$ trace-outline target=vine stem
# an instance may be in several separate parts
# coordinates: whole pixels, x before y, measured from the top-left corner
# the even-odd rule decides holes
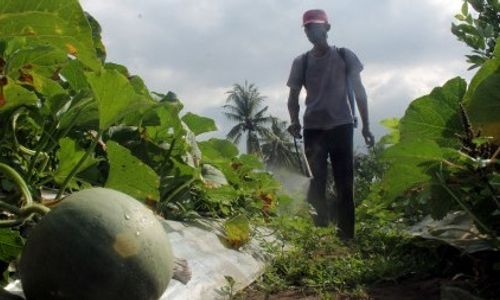
[[[471,210],[456,196],[446,184],[444,180],[441,175],[438,173],[435,175],[440,179],[442,187],[446,190],[453,199],[467,212],[470,216],[482,229],[491,234],[494,239],[496,236],[487,226],[483,224]]]
[[[181,191],[185,188],[189,186],[191,184],[197,179],[195,178],[193,178],[187,181],[183,184],[178,187],[166,198],[164,202],[167,203],[168,203]]]
[[[93,152],[96,146],[102,135],[103,131],[104,130],[100,130],[96,136],[94,138],[91,144],[85,153],[71,171],[65,179],[55,199],[55,201],[56,201],[60,200],[65,191],[67,186],[71,180],[76,174],[79,170],[80,168],[89,156],[91,152]]]
[[[11,167],[5,164],[0,162],[0,171],[2,171],[13,179],[16,184],[19,188],[23,196],[27,206],[33,204],[33,200],[30,192],[28,187],[26,183],[16,170],[15,170]]]
[[[64,130],[63,132],[59,134],[55,137],[54,136],[57,132],[58,123],[56,122],[53,127],[47,132],[43,131],[43,143],[39,143],[39,147],[37,147],[37,151],[35,155],[35,159],[43,148],[47,147],[45,154],[46,153],[51,153],[54,149],[54,148],[58,146],[58,140],[60,136],[66,136],[73,127],[80,114],[91,102],[85,102],[76,112],[74,117],[70,121],[68,126]],[[34,164],[30,164],[30,167],[28,172],[29,180],[30,182],[33,175]],[[38,171],[43,172],[47,165],[49,158],[47,154],[46,156],[47,160],[45,162]],[[50,140],[53,142],[49,145]],[[31,161],[34,162],[34,160]]]
[[[0,228],[10,227],[17,226],[23,223],[26,219],[31,217],[32,214],[36,214],[43,215],[47,214],[50,210],[49,208],[39,204],[34,203],[30,192],[28,187],[26,183],[16,170],[9,166],[5,164],[0,162],[0,171],[8,175],[15,183],[20,190],[26,203],[20,208],[1,201],[0,202],[0,209],[11,212],[18,217],[16,219],[6,220],[0,220]]]

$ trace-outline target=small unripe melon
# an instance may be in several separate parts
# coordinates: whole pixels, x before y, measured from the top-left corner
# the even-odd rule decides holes
[[[173,274],[173,259],[171,247],[165,231],[151,210],[130,196],[114,190],[102,188],[91,188],[72,194],[66,198],[43,218],[30,233],[21,257],[19,267],[23,289],[28,300],[52,300],[63,299],[86,300],[157,300],[164,292]]]

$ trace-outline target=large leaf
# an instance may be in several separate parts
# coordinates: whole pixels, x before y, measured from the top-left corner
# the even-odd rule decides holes
[[[179,138],[185,135],[185,131],[182,124],[178,114],[179,113],[178,106],[172,104],[165,102],[158,106],[154,110],[160,121],[160,126],[147,126],[147,132],[149,137],[155,142],[160,143],[171,140],[174,137]],[[177,144],[180,141],[176,141]]]
[[[479,130],[482,136],[490,136],[494,138],[494,142],[500,143],[500,68],[500,40],[498,40],[495,52],[495,57],[485,63],[478,73],[473,78],[468,92],[466,96],[466,109],[473,126],[475,130]]]
[[[239,151],[237,147],[234,144],[227,140],[212,138],[207,141],[199,142],[198,145],[201,150],[202,154],[202,158],[204,161],[211,162],[225,161],[237,156]]]
[[[139,95],[135,93],[134,89],[126,77],[117,71],[115,70],[103,70],[98,73],[86,73],[86,76],[97,102],[99,114],[99,126],[101,130],[106,129],[123,119],[128,114],[135,111],[140,108],[142,103]]]
[[[38,104],[38,98],[35,93],[28,90],[20,85],[16,83],[11,78],[5,77],[7,84],[0,89],[0,112],[10,110],[23,105],[33,106]]]
[[[445,148],[440,146],[435,141],[415,138],[415,139],[399,143],[387,149],[382,157],[391,163],[390,168],[387,170],[383,180],[383,188],[386,193],[387,200],[391,200],[402,194],[409,189],[419,184],[429,180],[433,176],[430,172],[444,159],[449,158],[455,153],[455,149]]]
[[[56,48],[49,45],[36,45],[32,46],[26,46],[17,50],[7,57],[6,56],[7,75],[13,78],[20,78],[21,72],[26,73],[34,72],[46,77],[52,77],[57,70],[69,61],[68,60],[66,53]],[[15,39],[8,42],[11,43],[16,43]]]
[[[77,57],[87,66],[93,69],[98,69],[100,64],[97,58],[91,31],[89,24],[78,1],[76,0],[24,0],[20,1],[4,0],[0,0],[0,12],[2,16],[0,19],[0,38],[5,37],[24,37],[29,43],[40,44],[48,44]]]
[[[71,60],[61,71],[61,73],[67,81],[73,90],[77,91],[89,88],[89,85],[85,77],[84,68],[83,64],[77,60]]]
[[[86,151],[77,145],[75,141],[69,138],[63,138],[59,140],[60,148],[55,156],[58,158],[59,164],[54,174],[54,179],[58,184],[62,184],[66,178],[68,176],[75,166],[85,154]],[[90,154],[80,167],[76,174],[83,171],[88,168],[96,164],[97,160],[92,156]]]
[[[400,141],[399,120],[398,118],[388,118],[390,119],[385,119],[380,121],[381,126],[382,125],[389,130],[389,133],[381,138],[380,143],[384,144],[385,145],[392,145],[396,144]]]
[[[200,116],[189,112],[182,117],[182,119],[196,136],[200,135],[200,134],[217,130],[217,128],[214,120],[209,118]]]
[[[10,229],[0,228],[0,260],[9,263],[13,260],[17,258],[21,251],[23,247],[23,241],[18,231],[14,231]]]
[[[160,197],[159,190],[160,181],[158,176],[155,171],[130,153],[130,151],[117,143],[110,140],[107,144],[107,152],[110,165],[109,175],[106,182],[105,187],[115,189],[123,192],[141,201],[150,200],[158,201]]]
[[[453,147],[458,145],[459,141],[456,134],[463,132],[463,126],[460,118],[459,109],[459,104],[462,100],[466,89],[466,82],[460,78],[456,78],[449,81],[442,87],[435,88],[429,95],[419,98],[412,102],[406,111],[405,115],[400,121],[399,129],[401,142],[417,138],[433,140],[443,146]]]
[[[429,95],[419,98],[411,103],[404,116],[399,123],[400,139],[398,143],[387,149],[382,157],[391,163],[384,177],[383,186],[388,201],[402,194],[407,190],[431,179],[433,170],[445,159],[449,159],[455,154],[459,144],[459,140],[456,135],[463,133],[463,127],[460,117],[460,109],[459,104],[465,92],[465,80],[456,78],[447,82],[443,87],[435,88]]]

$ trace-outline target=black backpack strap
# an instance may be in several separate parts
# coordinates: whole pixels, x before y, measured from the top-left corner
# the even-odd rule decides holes
[[[302,55],[303,69],[303,78],[302,76],[303,81],[303,85],[306,89],[306,74],[308,66],[308,55],[309,51],[308,51]]]

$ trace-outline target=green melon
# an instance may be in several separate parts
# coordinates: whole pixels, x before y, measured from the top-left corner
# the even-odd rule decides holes
[[[114,190],[102,188],[92,188],[75,193],[69,196],[43,218],[29,235],[19,263],[22,284],[27,300],[55,300],[59,299],[92,300],[104,299],[109,300],[157,300],[165,290],[173,274],[173,258],[170,243],[161,224],[150,210],[132,197]]]

